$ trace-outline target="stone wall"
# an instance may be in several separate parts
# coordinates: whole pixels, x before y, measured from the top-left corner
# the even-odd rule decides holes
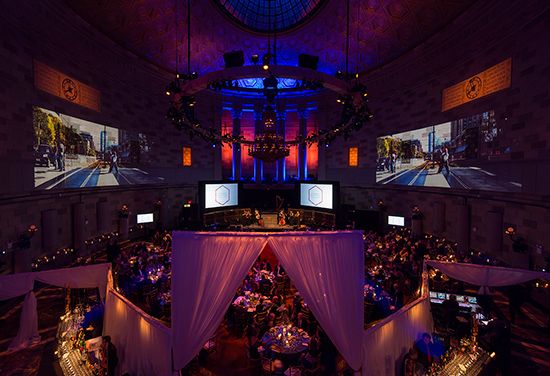
[[[545,229],[550,228],[549,201],[550,187],[550,91],[548,84],[550,77],[550,49],[542,47],[550,37],[550,2],[479,1],[465,13],[426,42],[393,62],[367,75],[370,103],[375,117],[353,141],[336,143],[326,150],[326,178],[342,181],[343,202],[362,208],[376,207],[376,202],[382,198],[390,212],[410,217],[412,205],[418,205],[425,214],[424,230],[432,231],[436,202],[445,204],[445,229],[442,235],[457,240],[456,229],[459,225],[455,207],[466,204],[469,209],[469,247],[483,251],[488,250],[514,264],[526,265],[530,256],[540,264],[544,258],[537,253],[537,245],[542,245],[547,256],[550,245],[550,234]],[[375,184],[376,157],[376,137],[437,124],[488,111],[495,110],[501,141],[513,148],[504,166],[521,174],[524,193],[518,194],[499,194],[492,192],[447,189],[386,186]],[[441,91],[510,57],[512,58],[512,87],[444,112],[441,111]],[[511,251],[511,241],[503,232],[506,224],[515,225],[518,235],[528,239],[531,255],[522,255]],[[359,168],[347,167],[349,146],[359,146]],[[491,227],[487,222],[501,218],[499,226]]]
[[[190,140],[170,124],[164,117],[169,103],[164,91],[173,76],[133,55],[87,24],[59,0],[5,2],[0,15],[0,31],[2,38],[0,45],[0,159],[3,169],[3,182],[0,186],[0,193],[17,193],[28,192],[33,189],[33,146],[32,107],[37,106],[82,119],[117,128],[144,133],[152,145],[152,156],[154,167],[167,170],[171,183],[185,183],[214,178],[214,155],[205,142],[196,139]],[[98,90],[101,97],[101,111],[97,112],[35,89],[33,65],[35,59]],[[182,166],[182,146],[193,146],[193,166],[187,169]],[[212,114],[213,106],[204,106],[202,111]]]

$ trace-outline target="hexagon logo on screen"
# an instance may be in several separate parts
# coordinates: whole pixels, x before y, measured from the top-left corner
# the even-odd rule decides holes
[[[316,206],[320,205],[323,201],[323,193],[322,189],[315,185],[308,190],[308,200],[312,205]]]
[[[221,206],[223,206],[229,202],[231,197],[231,195],[230,191],[226,186],[222,185],[217,188],[216,187],[214,198],[217,203]]]

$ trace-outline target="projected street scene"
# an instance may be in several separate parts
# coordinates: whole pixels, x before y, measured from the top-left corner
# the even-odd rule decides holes
[[[151,148],[146,136],[140,133],[126,131],[76,118],[37,107],[33,108],[33,125],[35,134],[34,151],[34,187],[40,189],[83,188],[102,186],[132,185],[139,184],[153,184],[163,182],[164,178],[155,175],[148,166],[151,166]]]
[[[493,161],[503,154],[509,152],[509,148],[503,147],[499,143],[499,131],[496,124],[494,111],[488,111],[481,114],[437,125],[377,138],[377,161],[376,182],[382,184],[388,184],[486,190],[517,192],[522,190],[521,180],[510,173],[501,163],[497,164]]]

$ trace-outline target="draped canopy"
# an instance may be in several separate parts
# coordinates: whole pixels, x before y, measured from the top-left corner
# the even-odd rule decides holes
[[[426,264],[440,270],[445,274],[454,279],[469,283],[469,284],[481,286],[480,293],[488,293],[488,287],[495,287],[506,286],[523,283],[537,278],[550,280],[550,273],[533,271],[522,269],[499,267],[484,265],[480,265],[464,263],[455,263],[430,260]]]
[[[34,286],[34,281],[38,281],[52,285],[61,287],[76,288],[94,288],[98,286],[102,300],[105,296],[107,281],[107,273],[110,266],[109,263],[99,264],[70,268],[36,272],[11,274],[11,275],[0,276],[0,300],[5,300],[26,294],[20,319],[20,327],[17,335],[10,344],[9,348],[12,349],[22,348],[33,342],[37,341],[40,337],[38,332],[36,299],[32,290]]]
[[[357,371],[361,368],[362,359],[363,307],[363,249],[361,233],[353,231],[344,232],[286,233],[267,234],[257,233],[204,233],[174,232],[172,247],[172,341],[174,369],[181,369],[197,354],[204,343],[214,334],[230,304],[234,293],[264,247],[268,243],[303,296],[322,327],[351,367]]]

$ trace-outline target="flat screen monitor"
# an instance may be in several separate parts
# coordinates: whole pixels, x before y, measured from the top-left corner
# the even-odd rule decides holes
[[[204,183],[204,208],[207,209],[229,207],[237,206],[239,203],[238,195],[239,187],[239,183]]]
[[[446,294],[444,293],[437,293],[438,295],[438,299],[445,300],[446,300]]]
[[[300,183],[300,206],[334,210],[334,200],[333,200],[335,191],[334,184],[322,183]]]
[[[141,224],[150,223],[154,222],[154,217],[153,213],[146,213],[142,214],[137,214],[137,224]]]
[[[400,216],[388,216],[388,225],[401,226],[405,226],[405,218]]]
[[[429,296],[430,294],[430,298],[437,298],[437,292],[430,291]]]
[[[477,304],[477,297],[468,296],[467,299],[468,297],[468,302],[471,304]]]

